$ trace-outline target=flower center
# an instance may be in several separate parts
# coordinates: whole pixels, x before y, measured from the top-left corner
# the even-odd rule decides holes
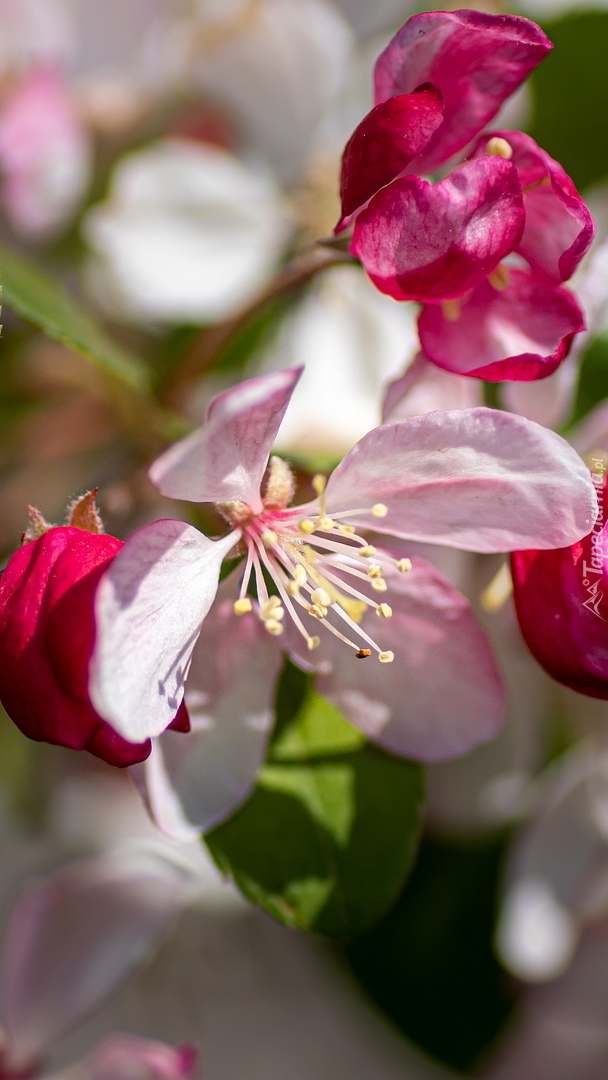
[[[383,572],[388,565],[402,572],[411,569],[410,559],[395,560],[370,545],[346,519],[366,512],[379,519],[387,515],[387,507],[380,503],[368,508],[356,508],[330,515],[325,504],[325,476],[315,476],[312,483],[318,497],[305,518],[297,507],[289,508],[294,486],[291,470],[280,458],[271,458],[262,512],[254,514],[243,503],[222,504],[221,510],[231,523],[240,527],[247,554],[238,597],[234,605],[235,614],[256,610],[268,633],[278,636],[284,632],[286,613],[311,651],[322,643],[316,631],[320,625],[355,651],[357,658],[366,658],[374,652],[382,663],[390,663],[394,658],[393,652],[383,650],[360,624],[366,612],[372,608],[380,619],[391,618],[391,606],[380,598],[389,589]],[[252,579],[255,583],[256,601],[249,594]]]

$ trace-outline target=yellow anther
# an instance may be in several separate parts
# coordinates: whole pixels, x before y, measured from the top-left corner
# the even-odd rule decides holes
[[[271,619],[267,619],[264,624],[266,629],[270,634],[274,636],[278,636],[282,634],[284,630],[283,625],[278,621]]]
[[[380,603],[376,609],[376,615],[382,618],[389,618],[393,615],[392,609],[389,604],[384,603]]]
[[[323,619],[327,616],[328,610],[325,606],[318,604],[312,604],[308,609],[308,613],[313,617],[319,619]]]
[[[398,560],[396,564],[399,571],[403,573],[410,571],[412,568],[412,564],[411,559],[407,558],[403,558]]]
[[[371,649],[362,649],[364,648],[358,650],[355,654],[356,658],[360,659],[369,657],[371,654]]]
[[[360,547],[358,554],[364,557],[371,557],[377,553],[377,549],[372,545],[367,545],[361,548]]]
[[[377,564],[371,564],[367,569],[367,576],[373,579],[382,577],[382,568]]]
[[[252,611],[252,603],[248,596],[235,600],[233,607],[234,613],[237,615],[241,615]]]
[[[305,584],[307,580],[307,576],[306,571],[301,564],[297,564],[293,570],[293,578],[295,582],[298,586]]]
[[[495,290],[500,292],[505,290],[509,286],[511,278],[509,268],[503,264],[499,264],[488,277],[488,282]]]
[[[499,136],[493,136],[488,141],[485,148],[485,154],[489,156],[498,156],[506,160],[510,160],[513,155],[513,149],[510,143],[505,139]]]
[[[260,608],[260,613],[262,620],[275,620],[280,621],[284,616],[284,610],[277,596],[271,596]]]
[[[391,651],[386,651],[378,653],[378,660],[382,663],[390,663],[394,661],[394,653]]]
[[[382,518],[386,517],[388,513],[388,509],[386,505],[382,503],[377,503],[372,507],[371,512],[373,516],[378,518]]]
[[[327,479],[325,475],[321,474],[317,474],[313,476],[311,483],[313,488],[317,496],[321,496],[325,491],[327,483]]]
[[[338,523],[337,526],[338,529],[343,535],[350,536],[354,535],[356,531],[355,526],[344,524]]]
[[[303,519],[299,524],[298,528],[302,532],[306,534],[313,534],[316,528],[316,524],[313,520],[309,519]]]
[[[461,307],[461,300],[458,298],[445,300],[441,304],[441,310],[444,317],[448,322],[456,322],[460,319]]]
[[[298,596],[300,591],[300,587],[296,581],[289,581],[286,585],[286,590],[288,594],[292,597]]]
[[[336,522],[331,518],[327,516],[323,516],[318,519],[317,524],[317,528],[322,531],[329,531],[336,527]]]
[[[309,651],[313,651],[320,646],[321,640],[318,636],[312,636],[307,639],[307,647]]]
[[[371,580],[371,584],[374,591],[379,592],[383,592],[387,591],[388,586],[384,578],[374,578]]]
[[[268,549],[272,549],[277,543],[278,539],[277,535],[275,531],[271,529],[265,529],[261,535],[261,539],[264,547]]]
[[[311,593],[311,599],[313,603],[323,607],[328,608],[332,602],[332,599],[329,593],[323,588],[319,587]]]

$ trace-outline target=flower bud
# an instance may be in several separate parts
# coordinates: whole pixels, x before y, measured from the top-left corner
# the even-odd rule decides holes
[[[123,767],[144,760],[150,754],[151,740],[136,744],[128,742],[112,729],[94,710],[88,695],[88,669],[95,638],[94,595],[99,579],[123,544],[119,539],[103,534],[95,534],[75,527],[54,527],[32,542],[27,543],[13,554],[0,578],[0,699],[9,716],[26,736],[35,740],[86,750],[110,764]],[[183,704],[171,726],[187,732],[190,724]]]

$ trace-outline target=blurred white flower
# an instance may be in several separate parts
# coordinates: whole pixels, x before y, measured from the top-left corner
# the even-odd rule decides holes
[[[108,199],[85,215],[84,232],[95,254],[90,267],[90,282],[99,299],[116,315],[172,323],[202,323],[223,318],[244,304],[263,283],[279,258],[290,231],[289,214],[270,178],[251,171],[230,154],[216,146],[169,138],[123,158],[115,170]]]

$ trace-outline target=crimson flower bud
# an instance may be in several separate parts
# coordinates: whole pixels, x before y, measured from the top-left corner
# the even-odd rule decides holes
[[[602,458],[592,459],[594,465],[593,480],[597,493],[600,512],[592,531],[580,541],[569,547],[551,550],[532,550],[515,552],[510,556],[517,616],[526,643],[535,658],[550,675],[559,682],[585,695],[608,700],[608,478]]]
[[[14,553],[0,578],[0,700],[9,716],[26,736],[35,740],[58,744],[74,749],[84,749],[112,765],[124,767],[146,759],[151,751],[150,739],[138,744],[127,742],[93,710],[88,691],[88,669],[95,638],[94,595],[99,579],[122,545],[122,541],[104,534],[95,534],[76,527],[53,527],[39,538],[26,544]],[[190,725],[183,704],[172,726],[186,732]]]

